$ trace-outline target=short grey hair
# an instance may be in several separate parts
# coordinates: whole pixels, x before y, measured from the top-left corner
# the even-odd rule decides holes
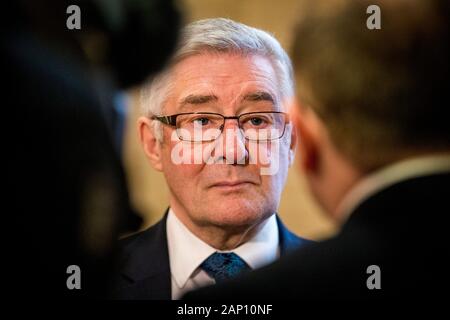
[[[145,116],[160,115],[163,111],[163,107],[171,91],[171,67],[187,57],[207,52],[230,52],[244,55],[255,54],[268,58],[271,62],[278,79],[281,100],[293,98],[294,92],[294,80],[291,60],[286,52],[275,38],[267,32],[224,18],[211,18],[197,21],[189,24],[182,30],[178,46],[167,67],[144,86],[141,91],[141,106],[142,112]],[[163,139],[159,121],[154,121],[152,125],[158,140]]]

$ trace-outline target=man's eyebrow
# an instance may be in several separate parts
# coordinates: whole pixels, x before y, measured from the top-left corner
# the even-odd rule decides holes
[[[275,104],[275,99],[270,93],[263,91],[256,91],[258,92],[253,92],[245,95],[243,96],[242,101],[269,101]]]
[[[218,99],[218,97],[214,95],[189,95],[183,99],[182,100],[180,104],[180,107],[182,107],[188,104],[190,104],[194,105],[207,103],[213,101],[217,101]]]

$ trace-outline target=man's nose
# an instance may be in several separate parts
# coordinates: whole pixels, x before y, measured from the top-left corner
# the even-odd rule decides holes
[[[226,119],[223,130],[223,147],[225,160],[227,164],[246,164],[248,157],[248,151],[245,144],[245,138],[239,127],[237,119]]]

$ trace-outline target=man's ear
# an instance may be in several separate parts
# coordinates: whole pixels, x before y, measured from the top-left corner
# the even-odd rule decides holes
[[[153,130],[151,126],[151,120],[147,117],[142,116],[138,120],[138,135],[144,151],[152,166],[155,170],[162,171],[161,144],[161,142],[157,139]]]
[[[292,121],[291,123],[291,133],[290,131],[291,137],[291,141],[289,151],[289,167],[292,166],[295,160],[295,156],[297,148],[297,130],[295,125]]]
[[[295,160],[295,154],[296,154],[298,138],[296,124],[293,118],[292,117],[292,110],[289,110],[290,118],[290,122],[288,125],[290,128],[290,133],[289,130],[290,136],[290,144],[288,158],[289,163],[289,167],[292,166]],[[291,108],[295,108],[296,107],[295,103],[291,103]]]
[[[316,173],[319,166],[319,139],[317,130],[315,130],[314,121],[315,120],[314,115],[311,110],[304,107],[296,103],[291,113],[292,119],[297,132],[298,147],[297,155],[299,158],[299,163],[302,171],[308,173]]]

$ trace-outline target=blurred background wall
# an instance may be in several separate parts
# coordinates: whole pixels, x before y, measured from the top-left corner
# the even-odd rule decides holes
[[[302,1],[296,0],[180,0],[180,6],[184,13],[186,23],[196,20],[215,17],[226,17],[272,33],[289,53],[291,46],[292,30],[302,13],[299,9]],[[142,228],[146,228],[158,221],[162,216],[168,205],[168,190],[162,174],[152,169],[143,152],[137,138],[136,120],[139,115],[139,88],[130,91],[131,104],[128,116],[124,147],[124,158],[132,202],[137,211],[142,214],[144,221]],[[304,180],[299,174],[295,164],[290,170],[288,179],[279,210],[280,215],[285,223],[290,229],[298,234],[311,239],[320,239],[328,237],[337,231],[337,226],[321,212],[309,193]]]

